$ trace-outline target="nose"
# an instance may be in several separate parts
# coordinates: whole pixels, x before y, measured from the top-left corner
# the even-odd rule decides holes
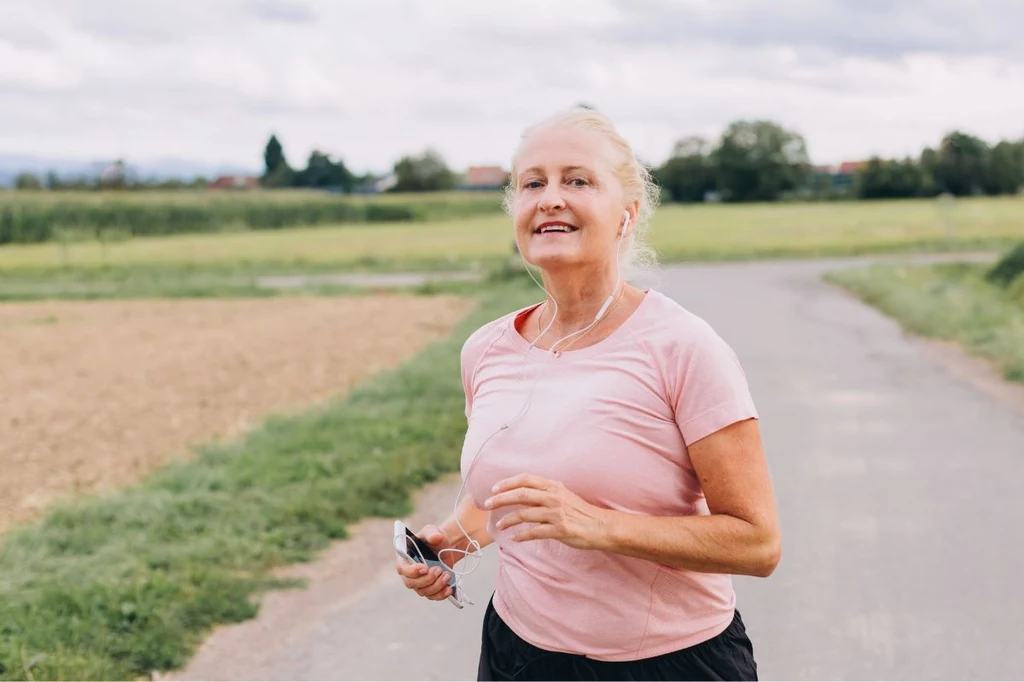
[[[561,210],[565,208],[565,202],[561,190],[561,185],[558,183],[548,183],[545,187],[538,203],[539,210],[543,212],[548,212]]]

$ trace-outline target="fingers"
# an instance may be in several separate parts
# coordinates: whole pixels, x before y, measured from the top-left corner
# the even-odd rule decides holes
[[[419,595],[432,600],[438,600],[446,598],[451,592],[449,584],[450,574],[441,570],[437,567],[433,567],[422,577],[410,580],[406,579],[406,586],[413,590]]]
[[[550,539],[563,540],[562,532],[555,525],[543,523],[545,524],[539,524],[529,529],[518,532],[512,536],[512,540],[516,542],[520,542],[543,539]]]
[[[434,525],[425,525],[416,535],[421,538],[436,551],[437,547],[445,543],[446,539],[439,529]]]
[[[419,563],[411,564],[400,558],[396,559],[396,572],[406,580],[414,580],[419,579],[426,575],[428,571],[428,566]]]
[[[432,584],[424,588],[416,590],[419,595],[435,601],[446,599],[452,592],[449,582],[451,576],[446,572],[441,572]]]
[[[557,482],[532,474],[521,474],[498,482],[492,489],[492,493],[498,493],[517,488],[530,488],[540,490],[548,490],[559,484]]]
[[[548,491],[524,487],[520,487],[493,496],[484,502],[485,509],[495,509],[511,505],[548,506],[554,504],[554,499]]]
[[[497,529],[503,530],[522,523],[548,523],[552,521],[552,511],[546,507],[528,507],[507,514],[497,521],[495,525]]]
[[[402,578],[405,587],[414,591],[421,596],[434,600],[446,599],[451,593],[449,582],[451,575],[437,567],[428,568],[422,564],[409,564],[399,560],[396,570]]]

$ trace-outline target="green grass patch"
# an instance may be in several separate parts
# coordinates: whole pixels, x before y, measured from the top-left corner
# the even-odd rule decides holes
[[[1024,382],[1024,278],[1020,278],[1006,290],[986,281],[986,265],[956,263],[925,266],[876,265],[870,268],[838,271],[828,274],[827,279],[852,291],[863,300],[899,321],[910,332],[924,336],[954,341],[972,353],[993,362],[1009,380]]]
[[[248,263],[239,263],[234,265],[205,265],[199,266],[164,264],[141,266],[82,268],[28,268],[4,271],[0,270],[0,302],[13,301],[227,297],[232,298],[268,297],[283,295],[353,295],[370,293],[379,286],[367,281],[337,282],[320,276],[338,274],[336,268],[306,267],[271,263],[265,266]],[[420,271],[437,278],[423,285],[397,286],[389,284],[387,290],[408,293],[473,293],[472,285],[460,281],[444,282],[444,273],[427,268]],[[477,275],[483,280],[501,272],[500,264],[488,263]],[[307,281],[282,283],[273,281],[280,276],[303,276]],[[360,275],[360,271],[349,271],[343,274]]]
[[[261,591],[288,585],[270,577],[272,567],[308,560],[332,540],[345,537],[346,525],[366,516],[401,516],[410,511],[410,491],[457,468],[465,423],[459,367],[460,346],[472,329],[540,296],[534,284],[523,277],[486,288],[475,311],[443,342],[436,343],[399,369],[377,376],[344,398],[311,412],[274,417],[239,441],[202,448],[194,459],[162,468],[139,486],[111,495],[90,497],[55,509],[38,523],[8,533],[0,547],[0,679],[131,679],[182,666],[213,625],[253,618]]]
[[[195,233],[212,233],[236,230],[272,230],[322,224],[422,221],[501,212],[501,195],[497,192],[455,192],[394,195],[346,196],[311,190],[233,191],[188,190],[155,192],[112,191],[96,192],[0,192],[0,244],[20,244],[87,239],[119,241],[134,237]]]
[[[957,200],[951,207],[929,200],[729,205],[666,205],[658,211],[649,237],[665,262],[857,255],[876,253],[1006,248],[1024,237],[1024,197],[983,197]],[[43,270],[175,266],[224,268],[244,264],[252,268],[315,268],[343,271],[365,270],[458,269],[500,262],[512,255],[513,234],[510,219],[501,213],[464,217],[449,217],[422,222],[388,222],[274,230],[252,230],[139,238],[105,244],[95,241],[0,246],[0,274],[23,269]]]

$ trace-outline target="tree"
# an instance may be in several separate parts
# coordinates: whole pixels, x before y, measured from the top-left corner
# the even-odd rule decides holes
[[[691,136],[677,142],[670,158],[660,167],[654,170],[655,178],[661,187],[666,190],[673,201],[684,202],[696,202],[703,201],[707,193],[716,188],[716,170],[712,157],[711,143],[702,137]]]
[[[261,180],[266,187],[284,187],[291,186],[294,179],[294,172],[288,164],[281,143],[273,133],[267,143],[264,151],[265,171]]]
[[[1014,143],[1007,141],[1000,141],[990,152],[984,180],[984,189],[986,193],[992,195],[1017,193],[1024,184],[1024,143]]]
[[[925,174],[920,165],[912,159],[896,160],[886,160],[873,156],[864,168],[857,173],[856,179],[857,197],[867,199],[906,198],[922,195],[925,187]]]
[[[404,156],[393,166],[397,182],[391,191],[398,192],[438,191],[455,188],[455,175],[448,167],[443,158],[436,152],[429,149],[419,156]]]
[[[315,187],[319,188],[336,187],[349,192],[354,182],[354,177],[347,169],[342,161],[334,162],[324,153],[314,150],[310,155],[305,169],[295,174],[294,185],[302,187]]]
[[[919,163],[923,177],[922,196],[934,196],[939,194],[942,190],[939,186],[936,179],[936,174],[939,163],[939,156],[937,150],[927,147],[921,152]]]
[[[778,199],[784,192],[796,189],[804,184],[810,169],[810,165],[805,142],[802,136],[771,121],[736,121],[727,128],[712,156],[717,170],[717,183],[727,201],[769,201]]]
[[[35,174],[28,172],[24,172],[17,175],[15,181],[15,188],[21,190],[40,190],[43,186],[41,181]]]
[[[966,196],[981,193],[986,185],[985,179],[990,151],[987,144],[981,139],[959,131],[955,131],[944,136],[939,148],[934,173],[936,184],[941,192],[948,192],[956,196]]]

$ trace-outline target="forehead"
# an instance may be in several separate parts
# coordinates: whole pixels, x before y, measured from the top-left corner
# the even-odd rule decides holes
[[[599,134],[592,131],[568,127],[554,127],[534,132],[524,139],[514,162],[519,173],[529,169],[556,170],[567,167],[583,167],[599,173],[611,171],[611,145]]]

